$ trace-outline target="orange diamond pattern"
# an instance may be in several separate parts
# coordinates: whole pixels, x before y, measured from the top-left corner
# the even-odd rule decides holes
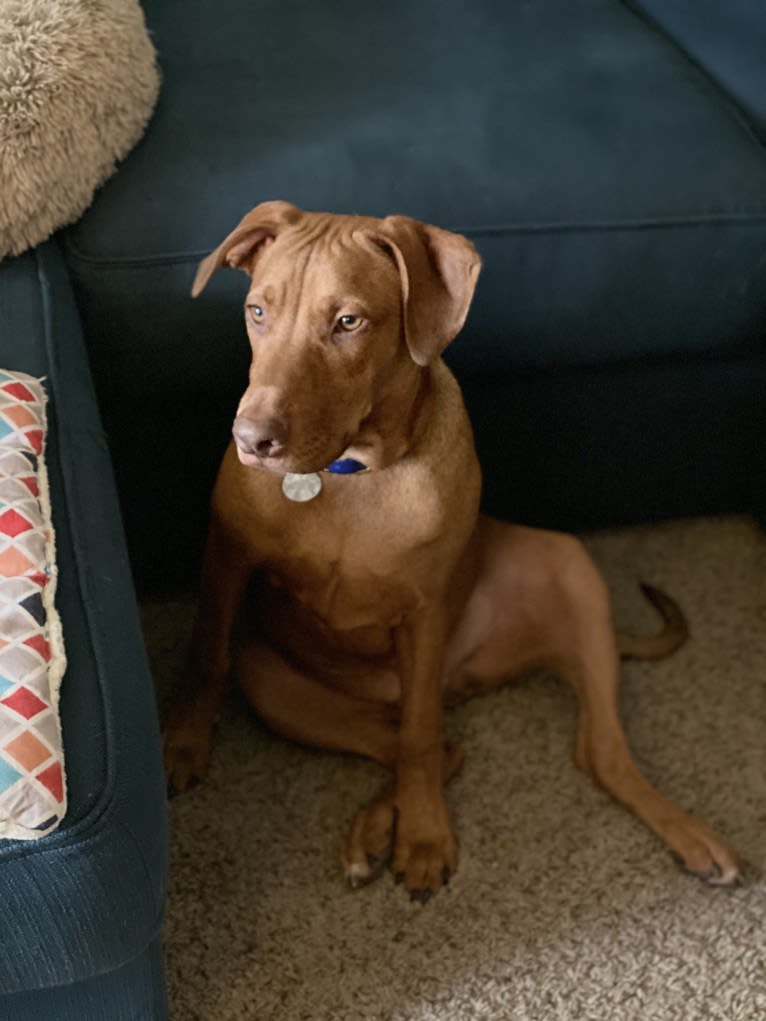
[[[49,747],[36,737],[33,732],[26,730],[5,745],[4,752],[17,762],[26,770],[31,772],[38,768],[51,757],[51,751]]]

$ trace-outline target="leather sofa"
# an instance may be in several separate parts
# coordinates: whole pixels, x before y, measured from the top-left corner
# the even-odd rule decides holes
[[[78,223],[48,244],[0,266],[0,363],[48,376],[52,390],[52,480],[61,567],[61,606],[70,661],[61,695],[72,807],[63,828],[33,846],[0,845],[0,1017],[154,1020],[165,1016],[159,937],[165,874],[165,824],[156,719],[111,475],[113,464],[133,572],[143,590],[174,586],[196,578],[209,493],[247,368],[248,352],[240,311],[245,276],[222,271],[197,302],[188,295],[197,263],[258,201],[281,197],[308,208],[382,215],[397,211],[465,233],[476,242],[486,264],[468,324],[447,355],[465,390],[485,474],[486,509],[531,524],[577,529],[728,511],[762,512],[766,504],[766,64],[766,12],[751,0],[474,0],[309,3],[305,0],[145,0],[145,10],[165,78],[159,106],[146,136]]]

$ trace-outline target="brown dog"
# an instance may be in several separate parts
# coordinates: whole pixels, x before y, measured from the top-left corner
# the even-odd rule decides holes
[[[460,389],[439,355],[464,324],[481,263],[468,239],[403,217],[375,218],[308,213],[280,201],[257,206],[198,268],[194,296],[223,264],[240,268],[252,277],[244,313],[253,353],[250,374],[215,488],[192,656],[192,686],[173,711],[164,736],[168,783],[179,792],[206,774],[213,729],[230,669],[232,625],[251,576],[258,575],[252,634],[235,662],[239,681],[256,711],[278,732],[309,745],[363,754],[393,769],[393,780],[370,805],[359,810],[342,847],[344,868],[353,885],[368,881],[387,861],[410,893],[423,899],[441,887],[457,865],[457,849],[442,789],[461,764],[462,754],[443,737],[443,707],[489,689],[530,668],[548,667],[570,680],[581,704],[575,762],[661,837],[688,869],[715,883],[729,883],[738,875],[737,857],[717,835],[656,793],[632,761],[616,711],[619,654],[650,658],[670,653],[685,637],[683,617],[667,596],[645,589],[666,620],[657,638],[616,638],[605,584],[581,544],[570,536],[508,525],[479,515],[480,472]]]

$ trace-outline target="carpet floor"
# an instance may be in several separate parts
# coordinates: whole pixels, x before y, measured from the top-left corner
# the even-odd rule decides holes
[[[542,673],[470,703],[448,716],[448,731],[467,751],[464,769],[447,791],[461,850],[460,866],[448,889],[425,906],[411,902],[388,874],[360,892],[346,889],[338,862],[339,838],[356,810],[382,783],[383,769],[360,759],[305,750],[270,733],[249,713],[241,696],[232,691],[218,730],[212,772],[204,785],[170,802],[172,860],[165,938],[172,1021],[677,1021],[763,1021],[766,1004],[766,537],[748,517],[680,521],[586,536],[586,543],[611,584],[618,628],[640,632],[658,628],[656,613],[643,601],[636,583],[644,579],[674,595],[690,620],[691,639],[673,658],[657,663],[625,663],[620,708],[637,762],[664,793],[720,831],[747,861],[744,883],[733,889],[714,889],[679,870],[655,836],[578,772],[571,761],[577,708],[570,689],[554,677]],[[194,607],[190,598],[143,603],[143,622],[162,707],[180,675]]]

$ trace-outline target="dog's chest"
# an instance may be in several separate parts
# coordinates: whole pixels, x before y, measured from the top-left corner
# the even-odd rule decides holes
[[[289,505],[278,508],[278,522],[270,522],[262,554],[271,583],[287,590],[291,597],[309,609],[334,630],[341,631],[374,626],[395,626],[404,614],[418,605],[433,574],[430,545],[427,539],[437,528],[433,518],[437,510],[433,501],[423,501],[416,512],[402,513],[401,503],[389,507],[385,498],[354,500],[353,505],[344,503],[342,483],[334,492],[322,493],[313,506]],[[353,479],[340,481],[354,484]]]
[[[374,572],[366,566],[349,565],[344,557],[319,563],[312,558],[283,558],[268,571],[271,583],[286,589],[291,597],[311,612],[332,630],[342,632],[374,627],[391,627],[397,625],[408,608],[416,604],[418,597],[416,586],[406,586],[398,576],[394,581],[393,575]]]

